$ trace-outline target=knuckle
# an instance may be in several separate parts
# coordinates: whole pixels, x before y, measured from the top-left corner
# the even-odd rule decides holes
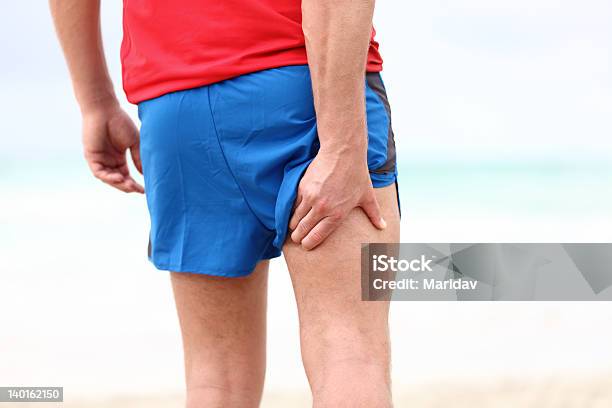
[[[297,190],[296,201],[302,199],[304,199],[305,191],[305,189],[300,185],[299,185]]]
[[[344,214],[340,211],[335,211],[331,213],[330,213],[328,217],[329,221],[335,224],[339,223],[344,217]]]
[[[316,200],[316,195],[309,191],[305,191],[303,194],[303,200],[308,204],[313,204]]]
[[[330,208],[330,204],[328,200],[326,199],[319,199],[315,205],[316,206],[314,206],[317,211],[321,213],[325,213],[329,212]]]
[[[304,199],[305,199],[311,204],[317,203],[320,199],[321,194],[320,193],[318,186],[308,185],[303,188],[302,194]]]

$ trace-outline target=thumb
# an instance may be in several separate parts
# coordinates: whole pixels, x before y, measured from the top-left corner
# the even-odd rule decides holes
[[[130,151],[133,162],[136,168],[141,174],[143,173],[142,168],[142,164],[140,154],[139,143],[136,143],[130,147]]]
[[[383,219],[380,207],[378,203],[373,189],[370,189],[370,192],[366,195],[366,199],[364,201],[361,205],[361,207],[364,211],[374,226],[379,229],[385,229],[387,225],[384,219]]]

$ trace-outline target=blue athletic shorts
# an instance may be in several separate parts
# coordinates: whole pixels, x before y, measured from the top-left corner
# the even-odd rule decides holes
[[[288,66],[256,72],[206,86],[174,92],[140,103],[138,107],[141,123],[141,152],[147,201],[151,222],[149,246],[149,259],[158,269],[233,277],[248,275],[259,261],[279,256],[287,234],[288,224],[300,179],[317,152],[319,146],[309,70],[307,66]],[[367,73],[365,82],[368,132],[368,164],[374,188],[396,183],[395,149],[388,102],[380,73]]]

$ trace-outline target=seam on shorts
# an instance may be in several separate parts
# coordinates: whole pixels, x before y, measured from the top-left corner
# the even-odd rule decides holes
[[[220,139],[220,137],[214,115],[210,93],[210,89],[213,84],[206,88],[209,109],[215,135],[225,164],[245,203],[249,210],[253,216],[265,231],[274,231],[268,229],[259,218],[253,210],[247,199],[245,194],[242,188],[238,182],[236,177],[228,161]]]
[[[388,122],[387,139],[386,159],[382,166],[376,169],[372,169],[371,172],[379,174],[390,173],[394,172],[396,167],[396,152],[394,134],[392,127],[392,123],[390,105],[386,96],[386,91],[379,73],[368,73],[366,76],[366,86],[372,91],[384,108],[386,113]]]
[[[178,163],[180,181],[182,205],[183,216],[182,219],[181,247],[179,265],[183,265],[183,258],[185,250],[185,244],[186,224],[187,212],[185,195],[184,172],[181,158],[182,144],[182,133],[180,130],[180,122],[181,110],[185,95],[185,93],[181,93],[177,109],[176,119],[177,141],[178,154],[176,155]]]

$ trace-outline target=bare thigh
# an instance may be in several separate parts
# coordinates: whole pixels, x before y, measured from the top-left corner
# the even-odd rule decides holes
[[[394,185],[375,190],[388,227],[382,231],[375,229],[361,209],[354,209],[340,227],[321,245],[312,251],[306,251],[288,240],[283,249],[289,268],[299,312],[303,360],[310,383],[316,398],[316,392],[338,382],[333,377],[343,377],[357,385],[363,378],[374,384],[383,380],[388,386],[389,372],[388,302],[361,302],[361,244],[372,242],[397,242],[399,238],[399,216],[396,188]],[[364,368],[360,373],[350,372],[358,367]],[[369,373],[377,378],[368,379]]]
[[[266,313],[268,261],[260,263],[252,274],[246,277],[234,278],[227,278],[184,273],[171,273],[171,279],[182,333],[187,387],[187,407],[256,407],[259,403],[263,386],[265,369]]]

